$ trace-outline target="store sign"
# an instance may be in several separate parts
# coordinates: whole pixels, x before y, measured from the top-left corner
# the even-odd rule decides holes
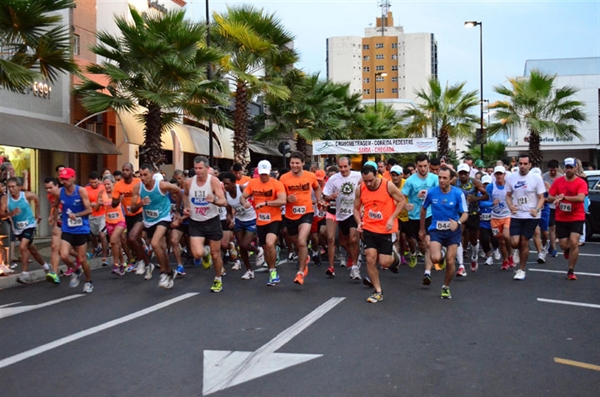
[[[149,0],[148,1],[148,8],[153,8],[161,12],[165,13],[168,11],[166,7],[162,4],[161,4],[156,0],[153,1]]]
[[[31,90],[33,93],[33,95],[42,98],[46,99],[50,99],[50,96],[52,89],[47,83],[39,82],[34,82]]]
[[[437,138],[403,138],[401,139],[387,139],[365,140],[339,140],[313,141],[313,152],[315,155],[342,154],[371,154],[394,153],[410,153],[433,152],[437,150]]]

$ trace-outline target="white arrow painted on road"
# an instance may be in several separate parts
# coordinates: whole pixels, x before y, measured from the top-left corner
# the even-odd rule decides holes
[[[204,350],[203,395],[207,395],[248,381],[323,356],[319,354],[306,354],[274,353],[280,348],[301,332],[312,324],[346,298],[338,297],[329,300],[287,329],[283,331],[272,340],[253,352]]]
[[[14,307],[7,307],[21,302],[18,302],[7,304],[0,307],[0,319],[2,319],[18,314],[37,309],[45,307],[56,304],[61,302],[66,301],[84,296],[86,294],[75,294],[62,298],[50,301],[35,305],[30,305]]]

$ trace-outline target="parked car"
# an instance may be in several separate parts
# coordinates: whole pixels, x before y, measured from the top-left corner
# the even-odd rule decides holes
[[[589,210],[586,216],[586,241],[590,241],[593,234],[600,234],[600,171],[595,170],[593,171],[586,171],[590,202],[589,206]]]

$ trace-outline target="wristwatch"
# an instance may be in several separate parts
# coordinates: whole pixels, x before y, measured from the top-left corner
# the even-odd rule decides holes
[[[461,219],[457,220],[457,224],[460,225],[462,224],[460,220]]]

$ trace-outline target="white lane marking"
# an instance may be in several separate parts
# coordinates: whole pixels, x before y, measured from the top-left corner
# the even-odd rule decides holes
[[[0,307],[0,319],[2,319],[18,314],[37,309],[45,307],[65,301],[85,296],[87,294],[75,294],[55,300],[50,301],[35,305],[30,305],[14,307],[7,307],[17,303],[6,304]]]
[[[544,269],[540,269],[530,268],[529,271],[540,272],[556,273],[567,274],[567,271],[554,270]],[[586,276],[591,276],[600,277],[600,274],[596,273],[594,273],[576,272],[577,277],[581,275]]]
[[[345,299],[344,296],[330,299],[293,325],[280,333],[273,339],[254,352],[228,351],[218,351],[208,350],[204,351],[203,395],[207,395],[233,386],[322,356],[318,354],[296,354],[274,353],[279,349]]]
[[[0,360],[0,369],[4,368],[13,364],[69,343],[85,337],[102,331],[143,316],[171,305],[178,302],[199,294],[197,293],[187,293],[180,296],[152,306],[125,316],[76,333],[16,355]]]
[[[584,307],[596,308],[600,309],[600,305],[598,304],[593,304],[577,302],[567,301],[538,298],[536,299],[541,302],[554,303],[560,304],[577,306]]]

